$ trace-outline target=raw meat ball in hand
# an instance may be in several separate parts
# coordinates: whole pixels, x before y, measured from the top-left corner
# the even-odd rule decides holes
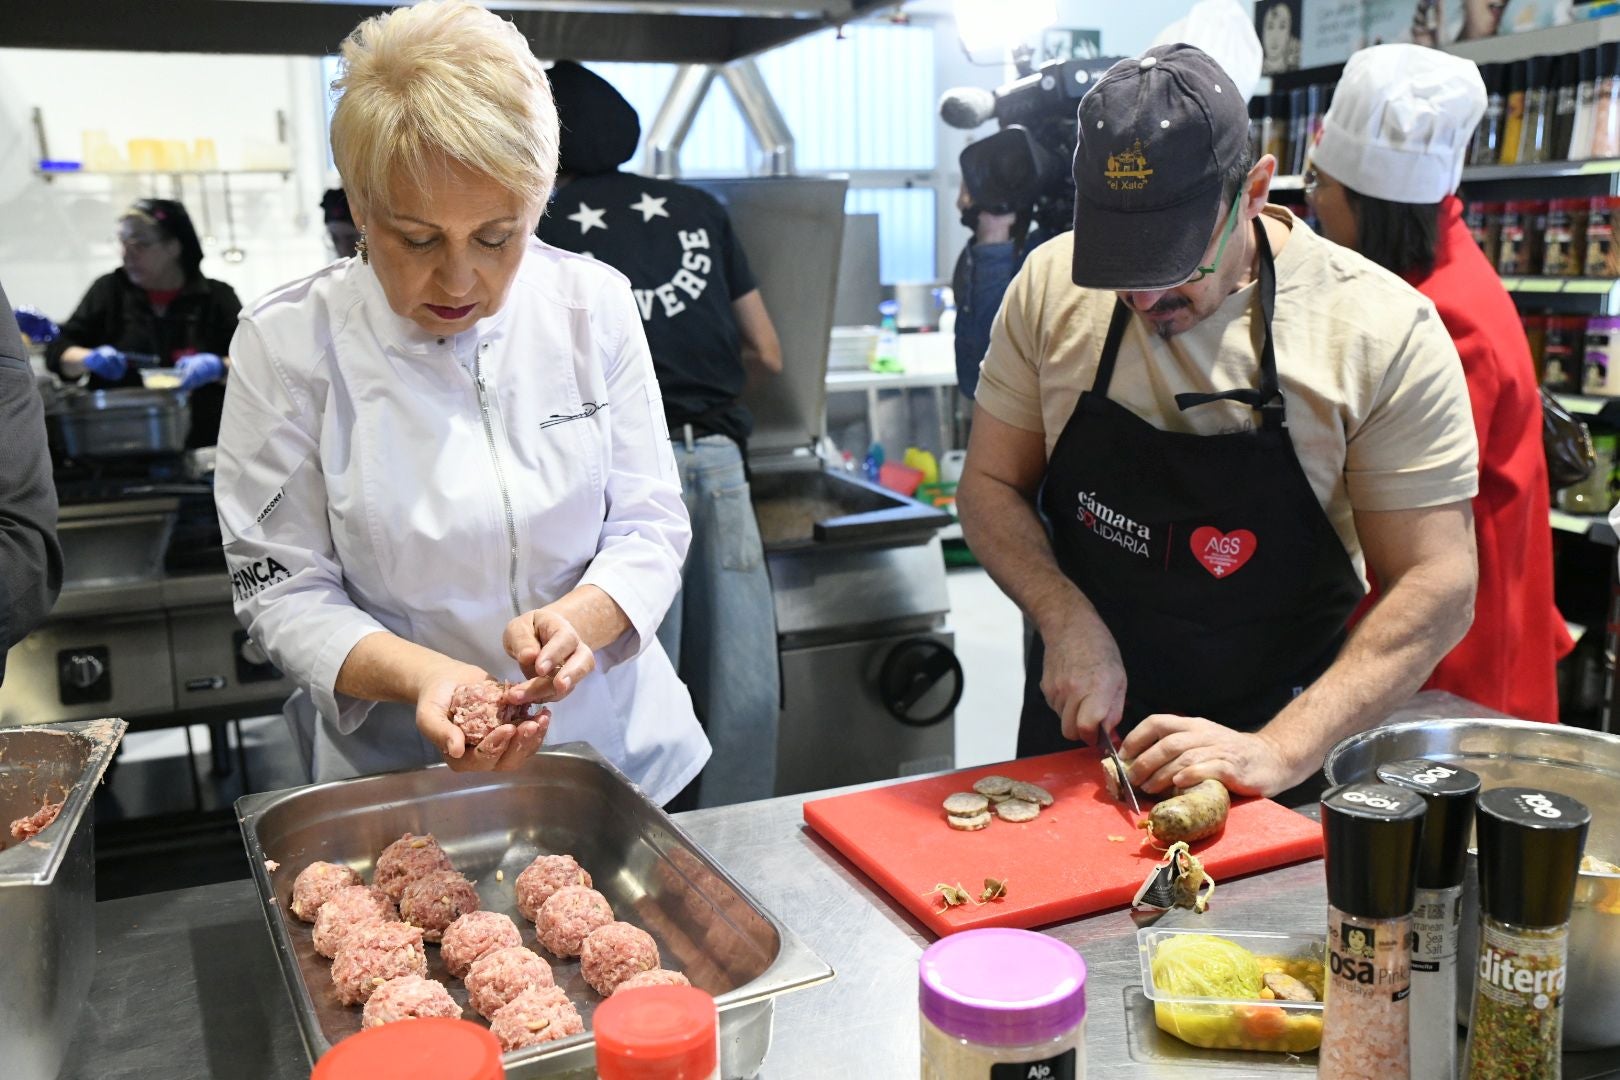
[[[502,913],[487,911],[473,911],[465,914],[454,920],[443,932],[440,952],[450,976],[464,978],[473,963],[497,949],[522,946],[522,938],[519,929],[510,917]]]
[[[582,976],[591,987],[604,997],[612,994],[620,983],[634,975],[659,967],[659,954],[654,938],[639,928],[627,922],[612,922],[587,934],[582,946],[580,958]]]
[[[590,876],[571,855],[541,855],[519,874],[515,884],[516,897],[520,915],[533,922],[540,908],[558,889],[573,885],[591,887],[593,883]]]
[[[369,923],[397,920],[394,903],[379,889],[362,885],[351,885],[337,889],[321,907],[315,921],[313,940],[315,951],[320,955],[329,959],[334,957],[345,939],[356,927]]]
[[[629,977],[618,984],[613,993],[644,987],[671,986],[692,986],[689,980],[683,973],[661,968],[654,968]]]
[[[513,705],[505,703],[505,695],[511,684],[503,681],[487,680],[480,683],[460,685],[452,693],[448,713],[449,721],[463,730],[466,746],[471,749],[502,724],[517,724],[529,718],[529,707],[525,705]]]
[[[363,1010],[362,1027],[369,1028],[402,1020],[436,1017],[461,1018],[462,1010],[441,983],[414,974],[396,977],[385,982],[372,993]]]
[[[395,977],[411,974],[427,976],[427,960],[420,929],[401,922],[379,922],[357,928],[342,944],[333,963],[332,977],[340,1001],[347,1006],[366,1002],[378,986]]]
[[[488,1020],[501,1008],[524,991],[553,986],[555,981],[550,965],[531,950],[519,947],[510,947],[493,951],[472,964],[465,978],[470,1005]]]
[[[591,931],[614,921],[610,905],[598,891],[581,886],[568,886],[557,891],[539,908],[536,923],[538,941],[547,949],[559,957],[571,958],[579,955],[585,938]]]
[[[290,907],[293,914],[301,920],[313,923],[321,906],[338,889],[364,883],[360,874],[347,865],[328,862],[317,861],[306,867],[295,879]]]
[[[378,857],[374,875],[374,884],[396,902],[400,900],[406,886],[413,880],[433,871],[453,869],[451,861],[431,834],[416,836],[408,832],[398,840],[388,845]]]
[[[583,1020],[564,992],[554,986],[525,991],[499,1010],[492,1019],[491,1028],[505,1053],[582,1033],[584,1029]]]
[[[479,910],[480,902],[476,889],[464,876],[453,870],[438,870],[415,879],[405,889],[400,900],[400,917],[406,922],[421,928],[426,941],[437,942],[451,922],[468,912]]]

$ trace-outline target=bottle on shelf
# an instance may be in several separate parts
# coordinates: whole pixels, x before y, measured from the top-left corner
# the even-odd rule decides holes
[[[1551,160],[1567,160],[1570,156],[1579,87],[1579,53],[1567,53],[1556,57],[1554,68],[1555,99],[1551,102],[1552,120],[1552,132],[1549,156]]]
[[[1506,108],[1502,140],[1498,163],[1504,165],[1516,164],[1521,140],[1524,121],[1526,82],[1528,61],[1520,60],[1509,65],[1507,71],[1505,96]]]
[[[1288,175],[1300,175],[1303,171],[1303,163],[1309,148],[1309,135],[1311,124],[1308,101],[1308,87],[1300,87],[1289,91],[1289,136],[1287,150],[1287,160],[1280,164],[1280,168],[1285,166]]]
[[[1566,198],[1550,200],[1543,237],[1542,273],[1548,276],[1567,277],[1580,277],[1583,271],[1586,253],[1586,236],[1590,204],[1587,198]]]
[[[1578,79],[1575,114],[1573,122],[1570,148],[1567,155],[1568,160],[1583,160],[1590,157],[1593,138],[1595,115],[1598,49],[1594,46],[1580,51],[1578,58]]]
[[[1597,278],[1620,278],[1620,249],[1614,242],[1615,225],[1620,219],[1620,196],[1605,195],[1593,197],[1589,202],[1589,211],[1586,226],[1586,252],[1582,270],[1586,276]]]
[[[1498,165],[1505,123],[1506,103],[1504,90],[1506,75],[1506,66],[1500,63],[1488,63],[1478,67],[1487,92],[1487,107],[1473,135],[1468,155],[1468,164],[1476,166]]]
[[[1525,63],[1525,81],[1520,136],[1515,162],[1521,164],[1539,164],[1549,160],[1552,143],[1552,111],[1549,105],[1552,57],[1544,55],[1529,58]]]
[[[1592,144],[1589,157],[1600,159],[1620,156],[1620,42],[1606,42],[1598,47],[1597,76],[1595,95]]]
[[[1274,92],[1268,96],[1265,116],[1262,122],[1262,138],[1263,154],[1269,154],[1277,159],[1279,173],[1286,173],[1289,136],[1288,94]]]

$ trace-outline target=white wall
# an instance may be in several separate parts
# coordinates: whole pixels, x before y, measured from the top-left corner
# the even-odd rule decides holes
[[[331,260],[318,203],[328,179],[319,60],[304,58],[0,49],[0,277],[13,304],[33,304],[59,320],[67,318],[91,281],[118,265],[114,221],[132,199],[143,196],[175,197],[169,177],[71,176],[47,182],[30,171],[38,154],[31,116],[40,108],[51,155],[58,159],[80,160],[85,130],[102,130],[121,150],[130,138],[214,139],[223,168],[241,165],[251,155],[276,151],[278,109],[285,113],[291,173],[231,177],[236,240],[246,257],[233,265],[219,256],[229,243],[220,177],[208,177],[207,201],[214,240],[204,242],[204,274],[231,284],[246,303],[281,283],[306,274]],[[181,196],[201,233],[205,233],[198,178],[185,177]]]

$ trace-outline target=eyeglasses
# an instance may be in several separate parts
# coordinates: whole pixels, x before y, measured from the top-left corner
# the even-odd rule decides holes
[[[1220,240],[1214,256],[1210,264],[1197,266],[1192,275],[1180,285],[1194,284],[1213,274],[1217,271],[1227,245],[1236,228],[1240,216],[1239,211],[1246,189],[1241,187],[1228,213],[1226,223],[1222,230]]]

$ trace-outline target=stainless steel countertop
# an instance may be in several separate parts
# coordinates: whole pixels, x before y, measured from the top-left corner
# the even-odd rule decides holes
[[[95,984],[62,1078],[153,1080],[216,1077],[303,1080],[308,1069],[251,882],[244,881],[107,902],[97,909],[99,944]],[[931,935],[801,822],[804,795],[678,815],[676,821],[837,971],[834,982],[778,999],[773,1044],[760,1077],[773,1080],[917,1075],[916,961]],[[1112,911],[1049,928],[1047,932],[1077,948],[1088,963],[1088,1075],[1135,1080],[1230,1080],[1276,1073],[1313,1076],[1311,1064],[1195,1050],[1159,1033],[1141,996],[1134,922],[1127,911]],[[1211,909],[1204,917],[1174,911],[1158,925],[1218,929],[1314,928],[1324,924],[1325,890],[1319,861],[1220,883]],[[1565,1080],[1620,1076],[1620,1054],[1610,1051],[1565,1056]],[[1430,695],[1404,715],[1463,715],[1448,702]]]

